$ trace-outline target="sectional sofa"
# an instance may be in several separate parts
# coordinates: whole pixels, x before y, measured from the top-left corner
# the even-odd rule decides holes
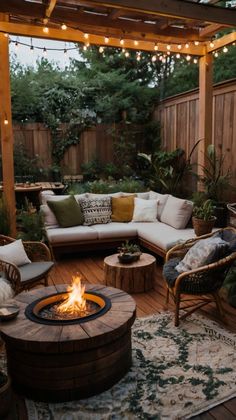
[[[117,247],[122,242],[127,239],[137,240],[141,246],[163,257],[169,249],[177,243],[195,237],[193,229],[188,226],[192,211],[192,203],[167,194],[163,195],[152,191],[141,193],[136,193],[135,198],[136,202],[143,206],[144,210],[140,219],[140,213],[137,221],[121,222],[113,221],[106,223],[97,223],[90,225],[82,225],[67,227],[60,227],[54,213],[51,210],[48,204],[49,201],[60,201],[70,197],[67,195],[58,196],[47,190],[41,197],[41,211],[44,217],[45,233],[51,250],[56,258],[62,253],[66,253],[79,250],[93,250]],[[96,201],[109,196],[112,204],[113,198],[130,196],[131,194],[121,192],[113,194],[95,194],[87,193],[73,196],[78,203],[85,202],[90,199],[96,207]],[[151,202],[157,204],[157,208],[155,218],[148,218],[148,214],[149,210],[145,210],[145,206],[150,206]]]

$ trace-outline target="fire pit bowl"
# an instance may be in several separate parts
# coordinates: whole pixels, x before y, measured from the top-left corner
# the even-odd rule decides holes
[[[101,285],[85,285],[85,297],[94,300],[99,307],[96,316],[90,315],[84,318],[82,323],[75,320],[67,322],[42,322],[40,311],[54,300],[62,299],[62,304],[67,294],[67,287],[65,284],[35,289],[21,293],[14,298],[20,309],[18,317],[1,325],[1,338],[4,340],[7,354],[8,373],[12,381],[12,387],[19,393],[31,399],[40,401],[59,402],[85,398],[102,392],[108,389],[121,379],[131,367],[132,362],[131,339],[131,328],[136,316],[136,306],[132,297],[123,291],[118,289]],[[26,307],[31,308],[32,317],[28,317]]]

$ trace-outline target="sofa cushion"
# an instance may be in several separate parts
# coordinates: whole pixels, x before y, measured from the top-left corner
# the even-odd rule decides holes
[[[111,217],[112,221],[117,222],[130,222],[133,216],[134,204],[134,195],[128,195],[130,196],[119,197],[121,198],[112,197],[112,215]]]
[[[176,270],[181,273],[195,269],[215,261],[217,259],[217,255],[220,259],[227,251],[228,249],[228,243],[220,238],[216,237],[212,237],[203,239],[196,242],[188,251],[184,257],[176,267]]]
[[[149,191],[145,192],[140,192],[136,193],[136,197],[141,198],[147,200],[149,200],[150,196],[149,198]]]
[[[82,199],[81,198],[80,203],[84,218],[84,225],[91,226],[89,225],[99,224],[103,224],[110,223],[111,221],[111,198],[108,196],[105,197],[101,198],[88,198]]]
[[[149,194],[149,199],[154,200],[155,198],[158,202],[157,215],[157,217],[160,221],[161,216],[168,198],[169,196],[169,194],[161,194],[154,191],[150,191]]]
[[[177,198],[173,196],[169,195],[163,211],[160,218],[160,221],[169,225],[177,229],[184,229],[186,226],[191,216],[193,207],[193,203],[189,201]]]
[[[165,252],[172,247],[178,243],[181,243],[187,240],[195,237],[194,230],[189,228],[185,229],[176,229],[170,226],[163,223],[156,221],[158,222],[146,223],[142,223],[136,224],[137,226],[138,235],[140,238],[150,242]]]
[[[40,203],[44,205],[45,204],[47,204],[47,200],[49,196],[50,196],[50,197],[55,195],[55,193],[51,190],[43,190],[45,191],[40,191],[39,196]]]
[[[86,193],[87,198],[98,198],[115,197],[121,197],[123,193],[121,192],[117,192],[113,193],[102,194],[94,193]]]
[[[44,222],[45,227],[50,228],[54,228],[59,226],[56,218],[54,214],[47,204],[42,204],[40,207],[40,211],[42,215]]]
[[[99,239],[109,239],[114,238],[114,241],[116,238],[135,237],[137,236],[137,234],[136,224],[126,223],[113,222],[105,225],[100,224],[92,226],[97,233]]]
[[[80,225],[83,223],[83,217],[82,212],[80,206],[74,197],[75,196],[69,196],[69,197],[59,201],[52,201],[48,200],[47,202],[49,207],[53,212],[57,220],[60,227],[68,227]]]
[[[81,226],[70,227],[68,228],[64,228],[46,229],[46,232],[49,242],[53,244],[60,243],[66,243],[83,241],[90,240],[94,240],[98,239],[98,235],[97,233],[93,228],[93,227],[81,225]]]
[[[0,246],[0,260],[1,260],[17,265],[15,266],[20,266],[31,262],[26,253],[21,239],[18,239],[13,242],[6,245]]]
[[[155,222],[157,219],[157,209],[158,201],[156,200],[148,200],[135,197],[134,202],[134,210],[133,215],[132,222]]]

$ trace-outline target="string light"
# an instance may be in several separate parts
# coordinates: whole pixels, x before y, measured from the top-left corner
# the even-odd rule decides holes
[[[155,51],[159,50],[158,49],[158,45],[159,44],[155,43],[154,48]]]
[[[99,48],[99,53],[103,53],[104,52],[104,48],[105,47],[101,46]]]
[[[122,37],[120,40],[120,45],[124,45],[124,39]]]
[[[170,51],[167,51],[167,55],[169,56],[171,54]]]
[[[45,55],[47,55],[47,50],[45,46],[43,49],[44,56]]]
[[[177,48],[180,50],[182,47],[182,45],[180,44],[178,44]]]
[[[193,62],[195,63],[193,64],[197,64],[198,62],[197,58],[194,58]]]
[[[7,116],[7,115],[5,112],[3,123],[4,125],[8,125],[9,123]]]
[[[124,53],[126,52],[125,48],[122,48],[121,52]]]
[[[89,34],[88,33],[84,33],[84,38],[87,39],[89,38]]]
[[[214,53],[214,57],[217,58],[219,55],[217,51]]]
[[[43,32],[45,33],[49,33],[49,29],[46,25],[44,28],[43,26]]]
[[[64,23],[62,23],[61,28],[62,30],[66,30],[67,29],[67,25]]]
[[[125,53],[125,57],[127,57],[128,58],[130,54],[129,53],[127,50]]]
[[[139,42],[136,40],[134,40],[134,45],[137,46],[139,45]]]
[[[176,56],[177,59],[181,58],[180,57],[180,53],[177,53]]]
[[[151,59],[153,61],[151,62],[156,62],[157,58],[156,54],[155,56],[154,54]]]
[[[8,38],[9,34],[8,36],[8,33],[4,33],[4,37]]]
[[[190,61],[191,60],[191,56],[189,55],[187,55],[186,58],[187,61]]]
[[[168,52],[169,51],[171,50],[171,45],[168,44],[166,48],[167,48]]]
[[[226,53],[228,52],[228,48],[226,46],[223,48],[223,52]]]
[[[140,61],[141,59],[141,54],[139,51],[137,54],[136,60],[137,58],[137,61]]]
[[[194,43],[195,46],[198,46],[199,45],[199,41],[197,40],[195,40]]]
[[[15,48],[18,49],[19,48],[19,44],[17,40],[15,42]]]
[[[32,54],[34,52],[34,48],[32,38],[30,40],[31,43],[30,50]]]
[[[83,47],[84,52],[85,51],[87,50],[87,46],[85,44]]]
[[[213,48],[215,44],[214,43],[212,40],[210,43],[210,47]]]
[[[109,43],[109,38],[108,37],[104,37],[104,40],[106,44]]]
[[[189,43],[186,43],[185,45],[185,49],[186,47],[188,49],[189,47]]]

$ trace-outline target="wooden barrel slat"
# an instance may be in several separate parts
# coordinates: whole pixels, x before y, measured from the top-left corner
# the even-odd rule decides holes
[[[6,345],[9,373],[12,378],[13,387],[30,398],[52,401],[68,400],[72,398],[84,398],[107,389],[122,377],[127,371],[131,364],[131,327],[136,317],[136,306],[132,298],[122,291],[102,286],[94,286],[86,285],[86,289],[108,296],[111,301],[111,308],[99,317],[79,324],[54,326],[36,323],[25,317],[24,313],[26,304],[34,301],[42,296],[42,290],[45,297],[57,291],[64,292],[67,288],[66,284],[56,288],[52,287],[32,290],[27,294],[25,292],[16,297],[21,308],[19,317],[0,328]]]

